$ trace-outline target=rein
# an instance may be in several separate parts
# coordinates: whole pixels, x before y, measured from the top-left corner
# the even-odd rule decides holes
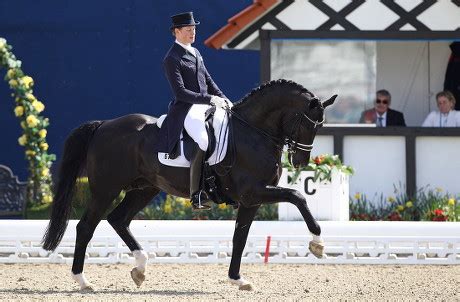
[[[226,111],[236,118],[244,124],[252,128],[261,134],[265,136],[271,140],[278,150],[282,151],[285,144],[288,146],[288,153],[294,153],[298,150],[309,152],[313,149],[313,144],[304,144],[297,141],[293,139],[294,134],[298,135],[299,129],[301,125],[303,118],[306,118],[307,121],[312,124],[314,129],[324,123],[324,115],[322,121],[315,121],[310,118],[304,113],[296,120],[292,128],[291,135],[283,140],[281,140],[267,132],[249,123],[240,115],[231,109],[229,109]]]
[[[231,147],[231,151],[230,153],[233,157],[229,165],[218,164],[223,168],[224,172],[221,173],[215,170],[216,174],[220,176],[226,176],[230,172],[236,161],[236,151],[235,140],[233,139],[234,135],[233,128],[233,122],[232,115],[244,124],[248,126],[270,139],[275,146],[276,146],[279,151],[282,151],[284,144],[277,138],[265,131],[248,123],[244,118],[230,108],[225,109],[228,116],[228,122],[226,127],[225,132],[229,131],[229,137],[228,139],[232,141]],[[220,140],[220,133],[219,135],[219,142]]]
[[[255,126],[246,121],[243,117],[234,111],[230,108],[225,111],[228,116],[228,123],[225,132],[229,131],[229,140],[232,139],[231,149],[231,153],[233,157],[230,165],[219,165],[224,169],[224,173],[219,173],[216,169],[215,172],[220,176],[224,176],[228,174],[231,170],[236,160],[236,151],[232,122],[232,116],[236,118],[245,125],[248,126],[269,139],[276,147],[278,151],[282,152],[284,145],[288,145],[288,153],[294,154],[298,150],[308,152],[312,150],[314,144],[303,144],[292,138],[295,133],[297,137],[304,117],[306,121],[312,124],[314,129],[324,123],[324,114],[321,121],[315,121],[310,118],[304,113],[296,119],[292,128],[291,135],[283,140],[276,137],[272,135],[266,131]]]
[[[244,124],[248,126],[270,139],[275,146],[281,151],[283,148],[285,144],[284,142],[276,137],[265,131],[253,125],[248,122],[240,115],[231,109],[227,109],[230,115],[235,117]]]

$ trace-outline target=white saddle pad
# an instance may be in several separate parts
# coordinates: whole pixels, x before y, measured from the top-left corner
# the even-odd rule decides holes
[[[216,141],[216,147],[214,151],[210,157],[207,161],[211,166],[220,163],[225,157],[227,151],[228,137],[228,116],[225,110],[218,108],[216,108],[213,121],[214,133]],[[182,137],[181,133],[181,139],[180,143],[181,155],[174,159],[170,159],[168,153],[158,153],[158,159],[162,164],[170,166],[179,167],[190,167],[190,162],[185,158],[184,153]],[[157,120],[157,124],[161,129],[161,126],[166,116],[167,115],[163,115]]]

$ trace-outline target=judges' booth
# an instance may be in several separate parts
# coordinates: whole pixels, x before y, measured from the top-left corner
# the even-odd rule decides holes
[[[313,154],[332,153],[339,154],[345,163],[353,166],[357,172],[350,180],[350,194],[363,193],[369,198],[395,195],[395,188],[411,195],[418,189],[423,187],[440,188],[453,194],[460,194],[458,175],[460,168],[460,128],[420,128],[421,124],[429,112],[436,109],[435,94],[444,89],[446,70],[451,54],[450,44],[460,42],[460,0],[433,0],[405,1],[401,0],[339,1],[314,0],[294,1],[254,0],[253,4],[228,20],[228,24],[206,40],[208,47],[236,50],[242,49],[260,51],[260,73],[262,82],[280,78],[290,79],[299,83],[320,97],[325,98],[333,94],[339,94],[338,102],[326,112],[326,124],[317,137]],[[358,123],[362,111],[373,107],[375,92],[380,89],[387,89],[392,95],[391,108],[404,112],[407,128],[378,128]]]

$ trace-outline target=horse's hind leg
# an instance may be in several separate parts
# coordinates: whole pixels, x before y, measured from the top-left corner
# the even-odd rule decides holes
[[[101,198],[102,197],[95,198],[93,193],[92,201],[89,201],[85,212],[76,227],[77,231],[73,263],[72,268],[73,279],[78,282],[82,290],[87,289],[92,291],[92,286],[85,277],[83,273],[83,269],[87,245],[91,239],[96,228],[108,208],[115,198],[117,194],[108,194]]]
[[[130,191],[128,192],[120,204],[108,215],[107,220],[132,252],[136,261],[136,267],[132,268],[131,275],[138,288],[145,279],[144,273],[148,257],[147,253],[143,251],[140,245],[133,236],[129,228],[129,224],[136,214],[141,210],[161,191],[152,187]]]
[[[247,208],[241,205],[238,210],[234,234],[233,239],[233,245],[232,256],[228,274],[229,276],[229,281],[233,284],[238,285],[240,290],[252,290],[252,284],[242,278],[239,273],[240,269],[242,255],[247,239],[250,227],[252,223],[259,206]]]

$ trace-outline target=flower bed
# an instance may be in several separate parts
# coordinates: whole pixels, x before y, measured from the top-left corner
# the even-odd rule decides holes
[[[232,206],[228,206],[225,204],[213,204],[211,210],[207,211],[192,211],[191,204],[189,199],[167,195],[165,200],[152,204],[147,207],[138,214],[136,218],[141,219],[170,220],[235,220],[237,212]],[[265,204],[260,207],[256,215],[255,220],[278,220],[278,204]]]
[[[460,200],[459,196],[453,196],[444,191],[440,188],[432,189],[428,187],[424,187],[418,191],[412,199],[403,193],[398,194],[398,190],[395,190],[397,196],[390,196],[386,198],[380,196],[378,202],[372,202],[364,195],[357,193],[350,199],[350,220],[356,220],[373,221],[378,220],[401,221],[460,221]]]
[[[177,197],[167,194],[165,198],[158,197],[150,204],[136,215],[135,219],[170,220],[235,220],[237,211],[230,206],[223,204],[213,204],[211,210],[207,211],[192,211],[190,202],[188,199]],[[77,180],[75,192],[72,202],[72,206],[73,210],[71,215],[71,219],[79,219],[84,211],[85,204],[91,199],[91,195],[87,177],[82,177]],[[30,204],[26,212],[26,219],[49,219],[49,208],[51,204],[34,205]],[[278,220],[278,204],[271,204],[269,205],[263,205],[259,208],[255,220]],[[108,213],[119,204],[126,194],[122,191],[111,207],[107,212]]]

